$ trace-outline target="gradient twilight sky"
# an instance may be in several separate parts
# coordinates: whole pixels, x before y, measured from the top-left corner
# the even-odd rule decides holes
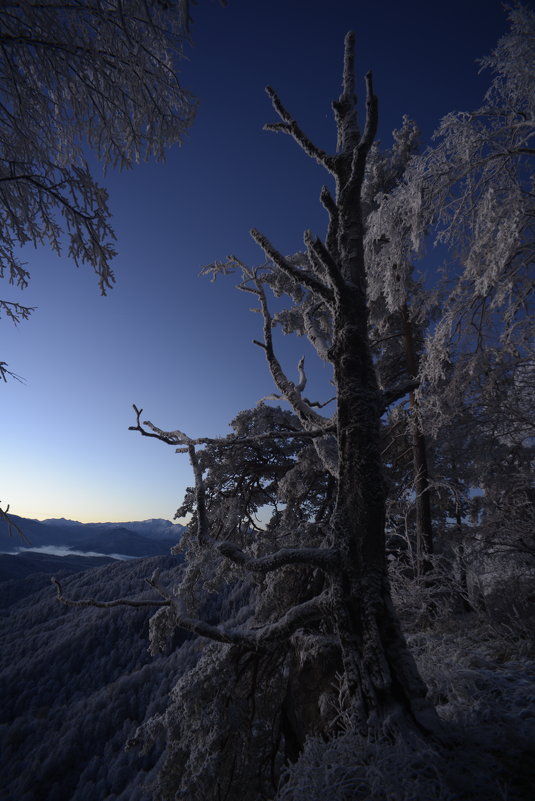
[[[249,313],[250,297],[235,290],[232,278],[212,284],[198,277],[199,267],[233,253],[249,263],[262,263],[263,255],[247,234],[251,226],[261,229],[282,253],[300,250],[305,227],[323,235],[326,219],[318,197],[325,175],[288,137],[262,131],[263,123],[277,121],[263,87],[271,83],[312,140],[332,151],[336,142],[329,102],[339,95],[343,37],[349,28],[357,32],[357,66],[360,78],[371,68],[380,104],[380,138],[386,146],[405,112],[419,123],[425,144],[444,113],[477,107],[490,79],[478,73],[477,59],[488,54],[506,29],[506,17],[499,0],[374,0],[230,0],[227,8],[202,0],[193,9],[193,45],[181,67],[181,81],[200,99],[199,115],[184,145],[171,151],[165,164],[146,163],[127,173],[96,174],[109,191],[119,253],[114,265],[118,283],[105,299],[100,297],[96,278],[88,268],[80,270],[45,250],[23,249],[32,282],[22,295],[9,286],[2,287],[3,297],[39,307],[30,319],[16,328],[3,318],[1,359],[26,381],[2,383],[0,498],[17,515],[36,518],[65,517],[87,522],[172,518],[191,479],[188,457],[126,429],[134,422],[132,402],[161,429],[182,429],[192,436],[224,436],[234,415],[274,390],[261,352],[250,340],[260,336],[260,318]],[[310,393],[326,399],[325,373],[316,368]],[[303,351],[303,342],[287,343],[290,372]]]

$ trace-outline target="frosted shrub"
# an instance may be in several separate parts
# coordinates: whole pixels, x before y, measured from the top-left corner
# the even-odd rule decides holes
[[[308,740],[301,758],[284,772],[276,801],[323,801],[327,798],[337,801],[447,801],[454,801],[455,796],[447,789],[443,780],[439,756],[429,748],[414,748],[384,741],[371,742],[351,733],[347,733],[327,743],[317,738]]]

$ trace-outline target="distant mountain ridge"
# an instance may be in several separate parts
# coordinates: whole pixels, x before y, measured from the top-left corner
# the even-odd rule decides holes
[[[33,549],[56,548],[64,548],[80,553],[145,557],[169,553],[170,548],[179,541],[184,526],[160,519],[122,523],[90,523],[86,524],[61,518],[42,521],[23,518],[12,514],[11,519],[23,532],[27,541],[23,541],[13,529],[10,533],[6,521],[0,519],[0,552],[14,554]]]
[[[39,521],[35,520],[48,526],[63,527],[83,527],[87,530],[93,529],[97,530],[108,529],[128,529],[148,538],[155,538],[159,539],[167,537],[171,538],[178,539],[184,527],[179,524],[175,524],[166,519],[149,519],[142,521],[114,522],[84,523],[63,518],[56,519],[52,518]]]

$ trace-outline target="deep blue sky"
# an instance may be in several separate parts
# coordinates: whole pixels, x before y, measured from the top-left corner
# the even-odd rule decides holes
[[[119,281],[107,298],[100,297],[95,276],[44,250],[24,249],[32,280],[22,299],[40,309],[17,329],[3,319],[1,359],[26,380],[2,385],[0,500],[18,515],[38,518],[66,516],[86,522],[172,517],[191,478],[187,457],[126,430],[133,421],[132,402],[143,407],[147,417],[162,428],[184,430],[193,436],[225,434],[234,415],[274,390],[260,351],[250,340],[260,335],[260,319],[249,312],[250,298],[234,290],[232,278],[212,284],[198,277],[199,267],[232,253],[251,263],[260,263],[263,256],[247,234],[251,226],[261,229],[283,253],[300,250],[304,228],[323,234],[325,218],[317,198],[325,176],[288,137],[262,131],[263,123],[277,120],[263,88],[271,83],[312,139],[331,151],[336,143],[329,102],[339,94],[343,38],[348,29],[356,30],[358,75],[372,69],[380,106],[380,137],[386,146],[405,112],[419,123],[426,143],[444,113],[477,107],[490,78],[479,74],[476,59],[488,54],[506,29],[506,16],[498,0],[449,0],[444,3],[340,0],[230,0],[227,8],[202,0],[193,9],[193,46],[181,68],[182,82],[200,98],[199,115],[184,145],[171,151],[165,164],[144,164],[129,172],[100,178],[109,189],[119,252],[114,267]],[[288,365],[296,364],[303,344],[288,344]],[[311,385],[318,396],[325,396],[320,368]],[[5,285],[2,297],[16,299],[16,292]]]

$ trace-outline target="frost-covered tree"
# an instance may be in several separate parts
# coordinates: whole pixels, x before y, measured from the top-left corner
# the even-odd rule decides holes
[[[528,173],[530,104],[522,95],[534,72],[526,72],[522,92],[515,94],[515,70],[506,70],[507,58],[530,47],[531,14],[520,8],[512,12],[513,31],[495,51],[496,78],[484,108],[473,115],[449,115],[453,139],[445,122],[437,148],[414,155],[415,127],[406,122],[390,151],[382,153],[374,144],[378,106],[368,74],[366,122],[361,130],[356,112],[352,35],[346,39],[342,96],[333,105],[338,137],[337,153],[330,155],[309,139],[272,89],[267,89],[280,120],[266,128],[288,134],[329,173],[334,192],[324,187],[320,196],[329,218],[324,240],[305,232],[303,253],[284,257],[264,234],[252,231],[267,261],[255,269],[234,258],[205,267],[206,274],[239,274],[239,288],[255,299],[263,322],[262,337],[255,340],[265,357],[284,410],[263,404],[235,418],[228,438],[193,438],[180,431],[165,431],[142,419],[139,408],[134,429],[189,455],[195,480],[178,512],[192,517],[180,546],[187,564],[176,587],[163,586],[156,573],[149,581],[162,605],[151,622],[152,649],[162,648],[178,627],[200,635],[198,663],[175,686],[166,712],[146,722],[135,739],[150,745],[165,731],[168,745],[158,789],[161,798],[228,799],[272,797],[287,762],[344,730],[366,751],[365,743],[406,744],[398,750],[440,741],[443,734],[400,630],[391,599],[385,559],[385,412],[407,435],[438,431],[433,447],[441,535],[457,526],[457,540],[463,547],[487,526],[502,525],[511,509],[533,512],[533,496],[527,482],[503,493],[502,477],[512,466],[526,478],[530,457],[526,395],[531,385],[527,272],[531,257],[532,195]],[[304,360],[299,361],[297,378],[289,377],[276,351],[273,327],[305,335],[331,369],[334,397],[319,401],[307,396]],[[457,257],[441,317],[432,321],[434,306],[416,280],[412,266],[434,228]],[[494,518],[488,505],[470,529],[468,522],[473,487],[495,493]],[[408,419],[422,428],[410,427],[400,401],[413,391]],[[435,794],[425,773],[421,798]],[[390,480],[398,486],[407,480],[391,468]],[[279,797],[292,797],[294,786],[279,787]],[[272,302],[272,293],[289,301],[285,309]],[[532,548],[521,531],[515,547]],[[459,574],[458,586],[467,591],[467,574]],[[457,551],[461,571],[467,554]]]
[[[436,307],[435,293],[425,290],[421,279],[417,278],[413,264],[409,258],[412,251],[409,226],[400,227],[400,221],[382,211],[383,201],[403,183],[407,168],[418,149],[419,131],[411,120],[404,118],[402,129],[393,132],[394,144],[389,150],[381,152],[377,145],[372,151],[365,182],[366,235],[365,239],[371,336],[375,364],[381,386],[414,382],[408,393],[408,403],[396,408],[388,437],[389,463],[399,463],[394,445],[407,441],[402,451],[411,453],[412,464],[408,470],[402,491],[406,498],[413,495],[416,568],[427,572],[431,566],[427,557],[433,553],[433,530],[427,445],[415,390],[419,382],[423,339]],[[397,245],[396,259],[392,259],[390,242],[393,238]],[[391,493],[389,506],[396,506]]]
[[[405,376],[394,384],[379,388],[370,344],[365,243],[365,175],[376,131],[378,110],[370,73],[366,78],[366,119],[362,130],[357,117],[352,33],[346,38],[342,95],[333,105],[338,137],[338,151],[332,156],[311,142],[271,88],[267,90],[280,121],[266,128],[290,135],[307,154],[318,161],[334,180],[334,194],[325,186],[320,196],[329,218],[326,240],[304,233],[305,253],[286,259],[260,231],[252,231],[268,262],[254,269],[234,258],[204,270],[215,275],[238,271],[241,289],[256,298],[263,321],[263,339],[255,341],[265,355],[279,397],[291,407],[286,416],[265,406],[236,422],[236,433],[222,440],[189,437],[181,431],[165,432],[138,416],[134,429],[163,441],[189,454],[196,481],[185,502],[193,517],[186,544],[186,583],[173,594],[163,592],[162,630],[179,625],[225,645],[207,648],[196,674],[181,680],[165,723],[171,738],[167,779],[192,797],[238,797],[246,783],[251,798],[259,797],[268,782],[276,781],[284,757],[295,758],[309,733],[327,734],[336,729],[338,715],[332,702],[335,673],[342,675],[344,716],[364,735],[397,737],[434,736],[440,729],[397,621],[390,596],[385,554],[385,482],[382,469],[380,428],[382,412],[414,386],[414,378]],[[296,381],[286,374],[274,348],[270,290],[294,300],[306,335],[331,365],[336,404],[330,415],[305,395],[306,374],[301,360]],[[252,594],[234,626],[214,611],[212,623],[202,617],[201,591],[222,592],[221,577],[235,581],[246,574]],[[207,752],[198,737],[188,747],[179,732],[191,725],[199,695],[190,691],[197,680],[207,725],[213,739]],[[264,531],[256,531],[250,514],[260,502],[274,507]],[[243,739],[243,725],[249,726],[249,752],[233,747]],[[245,460],[252,453],[258,465]]]
[[[471,112],[452,112],[441,121],[432,147],[411,159],[397,188],[381,197],[371,225],[389,233],[379,240],[382,262],[394,290],[400,281],[393,280],[404,259],[416,260],[432,238],[447,252],[440,311],[436,324],[430,327],[421,357],[420,384],[415,394],[425,428],[436,435],[438,449],[455,441],[466,458],[454,460],[460,475],[441,475],[434,477],[453,486],[469,477],[461,463],[468,464],[472,489],[487,488],[484,498],[490,501],[492,481],[487,481],[509,432],[514,429],[517,447],[525,448],[533,434],[527,400],[534,361],[533,296],[535,251],[534,247],[535,25],[534,11],[519,4],[509,10],[510,29],[490,56],[480,63],[495,74],[481,107]],[[521,458],[510,461],[510,466],[526,462],[526,451]]]
[[[420,252],[429,233],[449,250],[445,301],[438,322],[427,344],[423,367],[425,381],[420,391],[437,427],[453,412],[457,401],[470,395],[470,403],[487,407],[500,373],[518,369],[523,372],[533,363],[533,281],[535,204],[534,200],[535,74],[535,13],[521,4],[509,10],[510,31],[501,39],[492,55],[481,62],[495,74],[482,106],[474,112],[454,112],[446,116],[435,134],[436,144],[411,162],[402,185],[381,203],[379,213],[395,223],[390,228],[401,236],[393,236],[383,249],[384,258],[394,265],[406,250],[406,231],[410,233],[413,251]]]
[[[462,405],[468,406],[475,431],[479,433],[479,444],[473,456],[473,485],[484,492],[478,499],[482,539],[490,548],[519,549],[527,557],[532,546],[533,497],[532,488],[533,452],[533,377],[535,366],[534,294],[535,234],[535,11],[519,4],[509,10],[510,30],[499,42],[492,55],[482,61],[482,67],[493,70],[494,77],[481,108],[472,113],[447,115],[437,132],[438,143],[418,167],[418,179],[426,194],[434,182],[435,227],[439,238],[448,245],[457,258],[459,274],[450,275],[452,288],[444,307],[441,320],[429,344],[425,362],[427,415],[438,425],[456,418]],[[448,164],[449,174],[444,176],[444,165]]]
[[[119,0],[80,0],[70,3],[30,0],[22,0],[0,6],[0,277],[21,288],[26,288],[30,275],[18,252],[25,243],[46,244],[59,253],[66,239],[69,257],[77,264],[87,263],[96,271],[103,294],[115,281],[109,262],[115,254],[106,192],[93,178],[83,154],[89,147],[103,164],[125,168],[148,156],[163,158],[166,147],[182,140],[192,121],[196,105],[191,95],[180,85],[176,72],[176,58],[180,57],[187,30],[188,0],[169,3],[139,0],[124,3]],[[8,299],[0,301],[0,311],[15,323],[27,318],[33,309]],[[0,377],[10,374],[4,362],[0,362]]]
[[[512,28],[488,63],[498,71],[484,107],[472,115],[448,115],[435,148],[414,155],[415,127],[406,122],[389,152],[374,147],[378,103],[367,75],[366,122],[360,129],[356,108],[352,35],[346,38],[342,95],[333,105],[338,141],[334,156],[315,146],[272,89],[267,89],[280,120],[266,128],[287,134],[328,171],[334,192],[324,187],[320,196],[329,218],[324,240],[305,232],[303,252],[284,257],[264,234],[252,231],[267,260],[255,269],[234,258],[205,267],[205,274],[239,274],[239,288],[255,299],[262,322],[262,337],[255,340],[265,357],[284,410],[264,404],[238,415],[227,438],[193,438],[179,430],[166,432],[137,415],[133,429],[189,455],[195,480],[178,512],[192,517],[179,548],[186,555],[186,566],[176,587],[164,586],[156,572],[149,581],[162,605],[151,621],[152,650],[163,648],[178,627],[199,634],[197,665],[177,681],[166,712],[147,721],[133,740],[149,746],[165,731],[167,746],[157,791],[161,798],[251,800],[270,797],[288,798],[324,797],[325,780],[340,793],[384,799],[390,793],[378,767],[383,747],[398,777],[407,776],[406,798],[460,797],[442,783],[436,749],[422,762],[421,741],[435,748],[444,735],[402,635],[392,603],[385,559],[385,450],[399,425],[414,452],[417,433],[438,432],[432,448],[438,488],[435,510],[438,533],[451,535],[450,547],[473,545],[488,529],[505,531],[513,509],[516,552],[530,557],[532,546],[518,520],[532,520],[533,492],[527,475],[532,456],[529,404],[532,389],[528,270],[532,259],[533,194],[528,159],[532,154],[532,70],[523,71],[532,47],[533,14],[520,7],[511,12]],[[277,356],[273,328],[305,335],[331,370],[335,396],[321,401],[308,397],[304,359],[292,379]],[[433,320],[434,304],[415,279],[413,264],[433,229],[456,257],[440,318]],[[467,551],[457,549],[460,589],[468,597]],[[470,498],[472,489],[485,490],[484,506],[469,525],[468,515],[481,501]],[[407,488],[404,467],[388,471],[391,483]],[[412,392],[409,415],[399,402]],[[302,754],[302,767],[284,769]],[[289,300],[284,311],[271,295]],[[353,764],[346,748],[360,751]]]

